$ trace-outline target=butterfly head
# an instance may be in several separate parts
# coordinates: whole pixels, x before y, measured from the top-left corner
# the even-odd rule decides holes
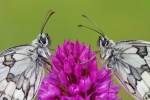
[[[113,46],[115,44],[114,41],[111,40],[105,36],[101,36],[103,37],[99,36],[98,42],[96,43],[98,43],[98,47],[104,51],[104,50],[108,49],[108,48]]]
[[[38,49],[36,49],[37,51],[38,56],[41,60],[41,61],[44,65],[52,63],[51,62],[51,53],[49,51],[50,42],[50,38],[49,38],[48,34],[39,34],[38,38],[36,38],[36,39],[32,41],[32,45],[36,48]]]
[[[45,34],[39,34],[38,38],[32,41],[32,45],[36,45],[34,46],[38,45],[37,46],[45,47],[49,47],[51,43],[50,38],[47,33]]]
[[[33,40],[32,45],[38,49],[36,49],[37,51],[38,57],[42,63],[42,64],[46,65],[51,63],[51,53],[49,51],[50,42],[50,38],[49,38],[48,34],[38,34],[40,35],[36,38],[38,39]]]
[[[47,33],[45,34],[39,34],[38,39],[38,43],[40,43],[45,46],[47,47],[50,46],[51,42],[49,37]]]

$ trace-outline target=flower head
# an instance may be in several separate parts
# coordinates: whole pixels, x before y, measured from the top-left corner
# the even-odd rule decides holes
[[[80,44],[79,45],[78,39],[75,44],[68,40],[69,41],[65,41],[63,46],[58,46],[55,57],[53,54],[52,58],[52,62],[59,72],[59,74],[52,66],[52,73],[49,73],[47,77],[43,79],[42,84],[39,90],[38,97],[39,100],[121,100],[116,96],[120,88],[121,87],[115,86],[113,85],[113,81],[111,78],[111,71],[106,69],[107,68],[103,67],[100,69],[98,69],[98,63],[96,57],[92,58],[95,54],[95,52],[91,52],[90,47],[91,46],[86,47],[84,43]]]

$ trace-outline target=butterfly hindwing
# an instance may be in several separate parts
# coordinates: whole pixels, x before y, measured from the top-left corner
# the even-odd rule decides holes
[[[131,72],[124,69],[125,68],[128,66],[118,60],[116,60],[115,63],[114,63],[110,66],[117,69],[114,70],[114,74],[117,79],[118,80],[120,84],[122,84],[123,87],[131,94],[138,100],[141,100],[142,98],[136,89],[135,84],[136,86],[135,82],[136,84],[136,80],[133,75],[126,74],[128,73],[126,72],[130,73]]]

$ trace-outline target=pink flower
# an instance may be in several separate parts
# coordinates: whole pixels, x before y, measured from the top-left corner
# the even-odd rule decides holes
[[[104,66],[100,69],[98,69],[98,63],[96,57],[94,59],[90,60],[95,54],[95,53],[90,51],[90,46],[86,47],[84,43],[80,45],[78,41],[78,39],[75,44],[68,40],[69,41],[65,41],[63,46],[58,46],[55,57],[53,54],[52,59],[54,65],[58,70],[61,75],[58,74],[56,70],[52,67],[52,73],[49,73],[47,77],[43,79],[42,84],[39,90],[38,95],[38,100],[121,100],[116,96],[120,88],[119,86],[115,86],[113,85],[113,81],[110,74],[111,74],[111,70],[107,70]]]

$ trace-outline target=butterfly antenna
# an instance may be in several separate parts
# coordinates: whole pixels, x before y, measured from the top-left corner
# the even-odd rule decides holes
[[[78,27],[84,27],[94,31],[98,33],[103,36],[100,32],[94,29],[84,25],[78,25]]]
[[[46,14],[45,19],[44,17],[44,21],[42,25],[41,31],[41,35],[42,35],[44,28],[49,19],[51,15],[55,13],[56,12],[54,12],[51,10],[49,10]]]
[[[99,33],[104,37],[105,36],[103,32],[94,21],[93,21],[88,17],[86,15],[82,15],[83,17],[87,19],[91,22],[97,27],[100,32]]]

